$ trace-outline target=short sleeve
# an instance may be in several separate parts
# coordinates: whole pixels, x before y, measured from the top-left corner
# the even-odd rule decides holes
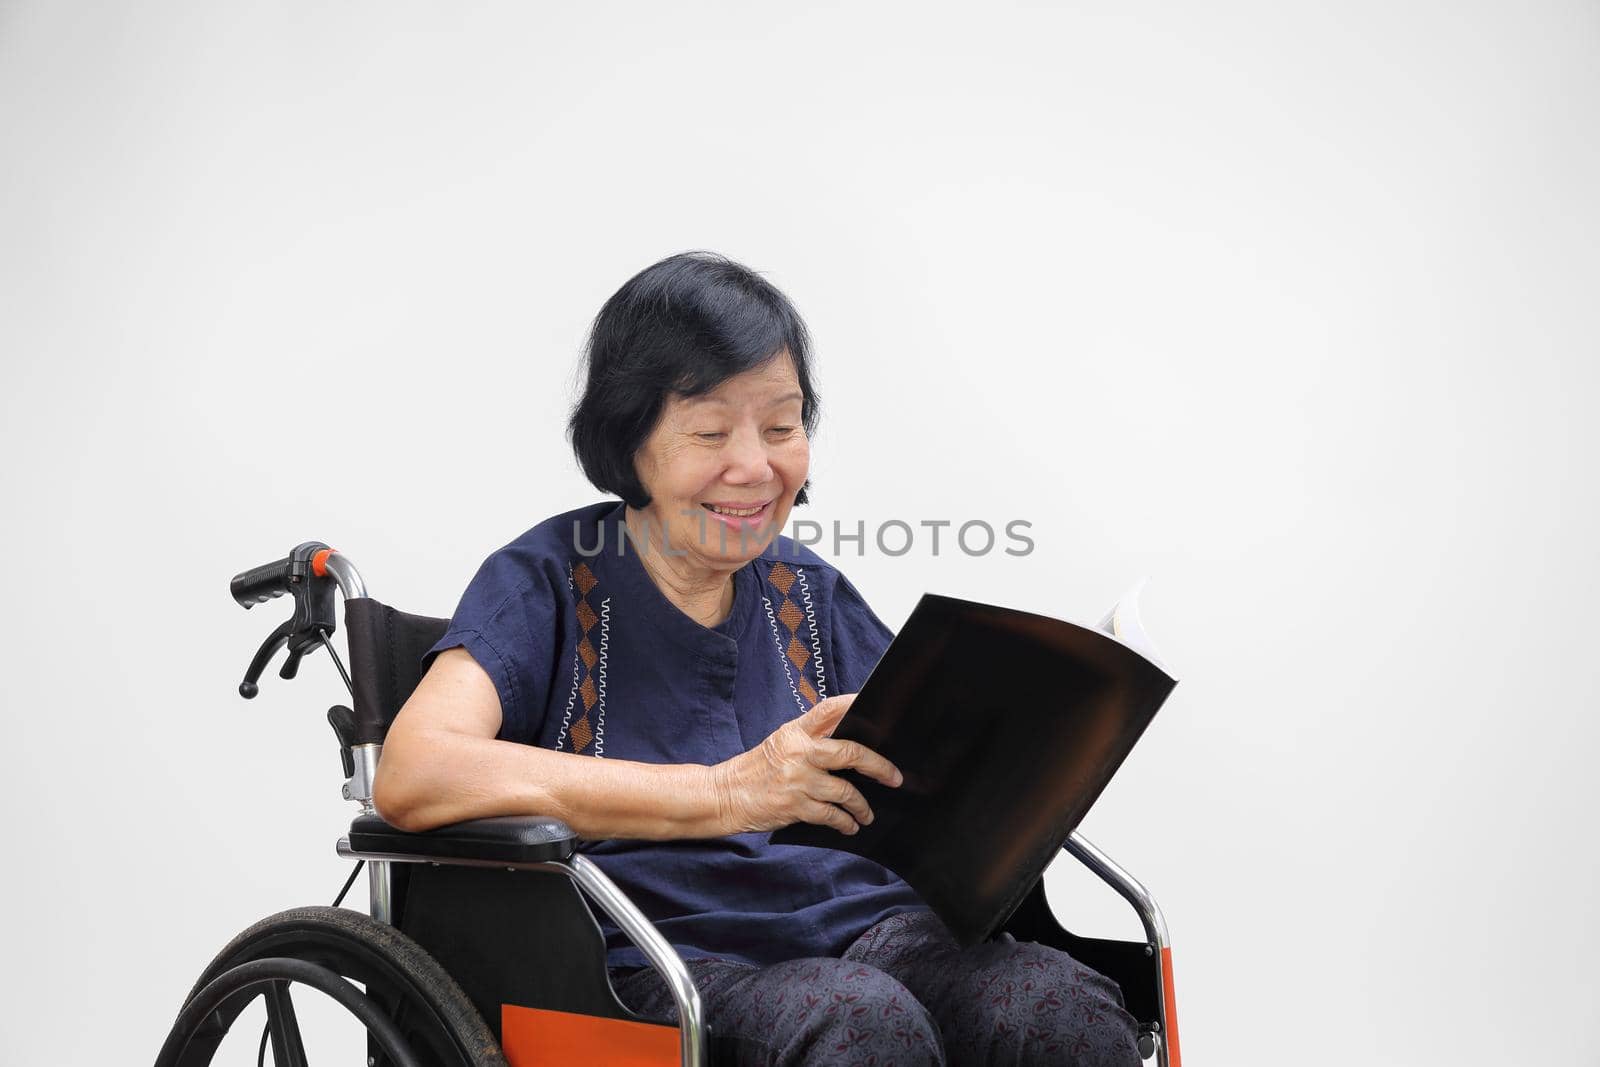
[[[423,657],[425,671],[438,651],[463,646],[493,681],[500,699],[502,718],[499,739],[535,744],[543,723],[560,636],[557,591],[542,567],[512,545],[493,553],[482,565],[466,589],[443,637]]]
[[[830,687],[830,695],[854,693],[858,691],[893,639],[894,633],[873,611],[856,588],[843,574],[839,573],[834,587],[831,612],[831,645],[833,656],[834,685]]]

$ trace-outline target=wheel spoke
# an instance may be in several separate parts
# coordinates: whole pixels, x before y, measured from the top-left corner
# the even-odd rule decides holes
[[[269,984],[264,995],[266,1004],[275,1067],[308,1067],[297,1019],[290,994],[288,982],[274,981]]]

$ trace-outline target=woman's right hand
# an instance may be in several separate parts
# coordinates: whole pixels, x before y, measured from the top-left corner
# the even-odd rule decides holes
[[[830,735],[857,695],[849,694],[824,699],[800,716],[779,727],[757,747],[711,768],[719,818],[726,834],[771,830],[800,822],[830,826],[848,835],[873,820],[873,813],[859,790],[845,779],[829,772],[850,768],[895,788],[904,781],[900,772],[887,759],[858,742],[833,739]]]

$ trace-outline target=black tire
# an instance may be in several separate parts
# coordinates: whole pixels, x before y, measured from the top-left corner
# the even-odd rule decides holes
[[[233,939],[211,962],[186,998],[186,1005],[212,981],[241,964],[264,959],[289,958],[312,962],[365,987],[366,993],[395,1022],[420,1061],[448,1067],[507,1067],[498,1042],[464,992],[431,956],[401,931],[349,909],[314,906],[286,910],[257,922]],[[239,1014],[260,992],[247,990],[227,999],[193,1034],[177,1063],[183,1067],[206,1067]],[[376,1063],[382,1067],[387,1059],[379,1054]]]

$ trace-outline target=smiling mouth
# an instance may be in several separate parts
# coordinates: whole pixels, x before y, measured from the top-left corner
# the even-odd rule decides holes
[[[771,501],[757,505],[740,507],[707,503],[702,503],[702,507],[714,513],[731,517],[752,517],[759,514],[769,506]]]

